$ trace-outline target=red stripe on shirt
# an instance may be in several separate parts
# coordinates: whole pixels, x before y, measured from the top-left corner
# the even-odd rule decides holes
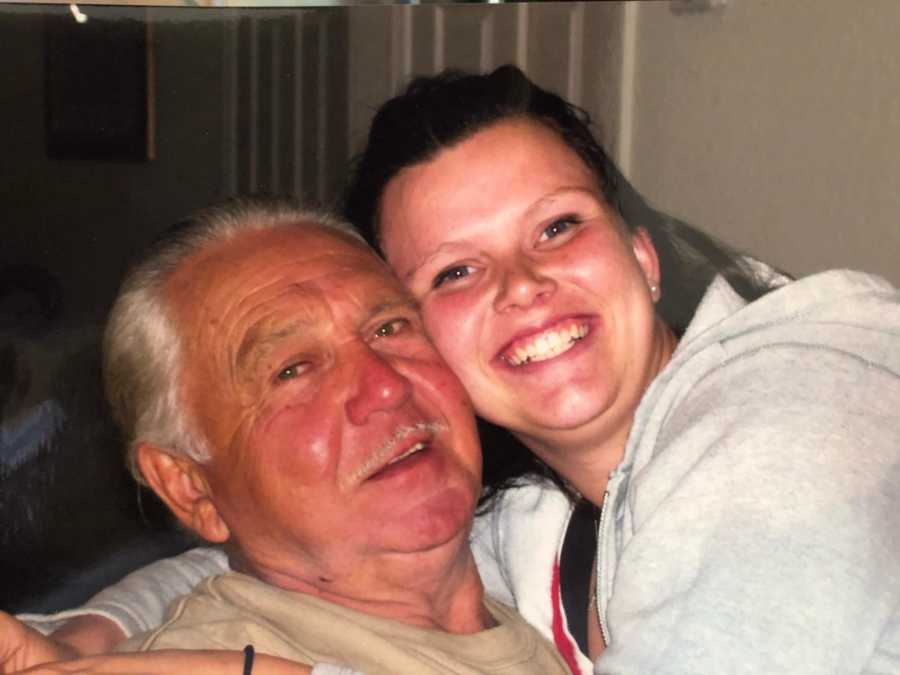
[[[552,621],[552,631],[555,644],[558,650],[572,672],[577,675],[581,672],[576,657],[575,647],[564,625],[560,586],[560,569],[558,560],[554,562],[551,589],[551,596],[553,612]]]

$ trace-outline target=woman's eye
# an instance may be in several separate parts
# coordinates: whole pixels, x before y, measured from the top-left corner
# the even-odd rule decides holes
[[[470,268],[467,266],[456,266],[447,269],[441,272],[437,275],[432,283],[432,288],[434,289],[438,288],[448,282],[456,281],[466,277],[470,274]]]
[[[539,241],[546,241],[554,238],[567,231],[580,222],[575,216],[565,216],[554,221],[542,231]]]
[[[407,319],[397,318],[380,325],[375,332],[375,337],[378,338],[390,337],[395,335],[404,330],[409,324]]]
[[[307,364],[304,362],[299,362],[290,365],[284,368],[277,373],[276,378],[279,381],[288,381],[294,379],[307,370]]]

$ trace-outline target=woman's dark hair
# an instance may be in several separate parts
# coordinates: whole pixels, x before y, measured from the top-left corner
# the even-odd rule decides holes
[[[445,148],[451,147],[494,124],[512,118],[529,118],[549,126],[594,172],[606,202],[619,213],[630,232],[642,227],[648,231],[659,257],[663,294],[656,311],[679,336],[684,332],[709,284],[718,273],[724,276],[739,294],[751,302],[771,289],[769,277],[757,275],[748,259],[701,231],[652,207],[626,180],[591,132],[588,113],[536,85],[519,68],[507,64],[484,76],[449,70],[435,76],[414,78],[404,92],[382,105],[373,119],[365,149],[355,161],[345,200],[345,215],[379,251],[379,214],[381,197],[389,182],[403,169],[428,161]],[[483,504],[490,501],[500,490],[521,483],[524,477],[545,477],[572,494],[564,481],[505,430],[480,420],[485,459]]]

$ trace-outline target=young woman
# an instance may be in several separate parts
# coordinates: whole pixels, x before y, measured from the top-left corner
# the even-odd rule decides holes
[[[510,431],[528,450],[485,443],[486,466],[508,470],[487,480],[499,497],[475,535],[488,585],[503,587],[528,619],[550,630],[566,654],[565,623],[602,672],[768,672],[818,670],[859,673],[900,647],[900,543],[897,539],[900,463],[900,394],[900,308],[894,288],[870,276],[831,272],[792,283],[728,252],[698,232],[648,209],[619,175],[574,108],[507,66],[487,76],[446,75],[419,80],[378,111],[349,192],[346,211],[353,222],[368,230],[392,267],[417,297],[430,337],[466,387],[481,417]],[[507,489],[523,476],[549,474],[571,495],[587,501],[572,517],[536,488]],[[576,563],[579,531],[597,532],[596,565]],[[582,514],[598,517],[599,527],[578,525]],[[564,608],[553,601],[559,574]]]
[[[480,569],[489,592],[510,603],[557,644],[575,672],[757,672],[888,672],[900,669],[900,415],[900,308],[896,291],[884,281],[858,273],[830,272],[794,282],[728,251],[697,231],[646,206],[611,164],[577,109],[531,83],[519,70],[506,66],[485,77],[451,73],[420,79],[379,110],[347,195],[347,217],[367,232],[420,303],[427,330],[466,388],[485,424],[486,507],[473,532]],[[150,570],[137,583],[164,586],[169,574]]]

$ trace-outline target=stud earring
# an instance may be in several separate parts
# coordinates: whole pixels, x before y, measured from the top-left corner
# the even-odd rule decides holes
[[[651,283],[649,289],[651,293],[651,295],[656,295],[659,289],[657,285]]]

